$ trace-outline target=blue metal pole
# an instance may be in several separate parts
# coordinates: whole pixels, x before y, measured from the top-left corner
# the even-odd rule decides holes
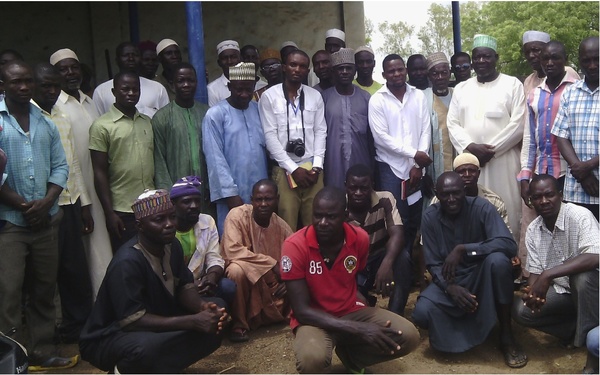
[[[454,54],[461,52],[461,39],[460,18],[459,1],[452,1],[452,10],[453,28],[453,32]]]
[[[208,103],[208,96],[207,89],[204,47],[203,21],[202,14],[202,7],[201,2],[197,1],[193,2],[189,1],[185,3],[187,24],[188,42],[190,62],[195,68],[197,73],[198,85],[196,90],[195,99],[206,104]]]

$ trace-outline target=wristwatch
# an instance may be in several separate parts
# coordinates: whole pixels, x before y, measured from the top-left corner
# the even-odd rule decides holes
[[[317,167],[313,167],[312,170],[314,172],[318,174],[320,174],[322,172],[322,168]]]

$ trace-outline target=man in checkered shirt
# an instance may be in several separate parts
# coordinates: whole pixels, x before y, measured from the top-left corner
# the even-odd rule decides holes
[[[558,187],[557,180],[551,175],[535,175],[530,184],[529,194],[531,203],[539,216],[531,222],[526,233],[526,245],[528,253],[526,269],[530,272],[529,280],[522,297],[522,301],[516,301],[513,305],[513,318],[521,325],[528,326],[558,337],[564,345],[585,346],[587,333],[598,325],[599,317],[598,271],[600,246],[598,240],[599,224],[590,211],[572,203],[562,203],[562,194]],[[589,353],[585,369],[598,371],[598,359]]]

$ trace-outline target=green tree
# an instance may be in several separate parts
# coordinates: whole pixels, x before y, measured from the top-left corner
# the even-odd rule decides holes
[[[389,23],[387,20],[377,26],[384,39],[384,46],[380,48],[377,51],[385,55],[393,53],[399,54],[401,56],[405,59],[413,53],[413,49],[411,45],[410,40],[414,32],[414,26],[411,26],[406,23],[401,21],[394,23]]]
[[[569,2],[558,1],[518,2],[501,2],[493,1],[482,4],[479,12],[461,12],[461,32],[463,36],[463,50],[470,51],[474,34],[481,33],[493,36],[498,40],[499,70],[507,74],[518,76],[525,76],[532,72],[522,54],[522,34],[528,30],[540,30],[549,33],[552,39],[560,41],[564,43],[570,58],[570,63],[577,68],[577,56],[578,46],[582,39],[589,36],[598,35],[599,25],[599,13],[598,2],[587,2],[583,1]]]
[[[444,52],[449,58],[453,53],[453,45],[452,14],[450,5],[445,6],[437,3],[432,3],[428,10],[429,18],[425,26],[421,27],[417,35],[421,43],[421,53],[426,56],[435,52]]]
[[[365,45],[370,45],[371,41],[372,43],[372,38],[374,30],[374,25],[372,20],[368,18],[365,17]]]

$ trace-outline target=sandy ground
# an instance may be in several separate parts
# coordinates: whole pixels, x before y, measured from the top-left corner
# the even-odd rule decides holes
[[[370,367],[368,370],[373,373],[455,374],[467,373],[476,374],[505,373],[517,374],[532,373],[581,373],[586,359],[586,352],[584,348],[572,349],[565,349],[559,346],[557,339],[543,333],[513,324],[516,338],[526,351],[529,358],[528,365],[520,369],[511,369],[505,365],[501,353],[498,348],[498,329],[494,329],[487,340],[482,345],[460,354],[449,354],[437,352],[430,348],[426,329],[421,331],[421,345],[412,353],[405,357]],[[250,333],[250,342],[235,345],[226,339],[216,352],[187,369],[185,373],[206,373],[229,374],[256,373],[290,374],[295,373],[295,359],[292,347],[293,336],[287,324],[279,324],[261,328]],[[72,373],[104,373],[83,360],[75,368],[61,372]],[[411,295],[407,306],[406,317],[412,313],[418,292],[416,290]],[[345,373],[345,369],[334,354],[332,373]],[[74,355],[78,350],[76,344],[61,347],[63,354]],[[385,306],[388,302],[384,300],[380,303]]]

